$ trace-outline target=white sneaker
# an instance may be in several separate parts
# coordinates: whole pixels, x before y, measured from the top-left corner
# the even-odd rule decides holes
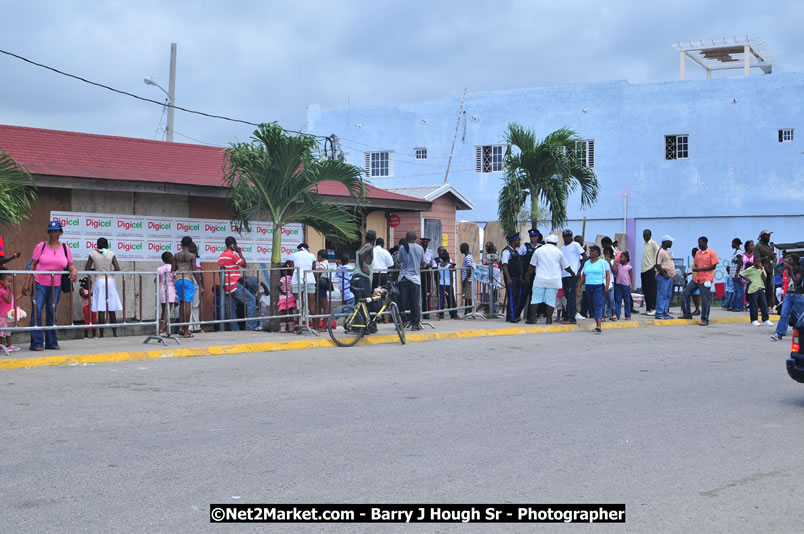
[[[765,326],[773,326],[775,325],[772,321],[768,320],[763,323],[761,323]]]
[[[584,320],[587,318],[582,315],[578,313],[577,312],[575,318],[576,320],[576,321],[580,320]]]
[[[655,310],[650,310],[652,311],[643,312],[644,315],[653,316],[655,315]]]
[[[761,326],[761,324],[760,322],[755,320],[756,321],[752,321],[752,326],[757,326],[755,327]]]

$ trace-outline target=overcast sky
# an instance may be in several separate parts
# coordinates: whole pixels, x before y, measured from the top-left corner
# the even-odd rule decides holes
[[[326,107],[378,105],[440,97],[454,93],[548,85],[626,79],[634,84],[678,80],[679,59],[670,45],[678,41],[751,35],[763,38],[778,55],[777,71],[803,70],[804,52],[801,42],[804,2],[784,2],[675,0],[656,7],[654,2],[609,0],[603,1],[383,1],[167,1],[38,1],[0,0],[2,19],[0,48],[101,83],[160,101],[165,95],[157,88],[144,85],[143,78],[151,76],[167,90],[170,42],[178,43],[176,105],[255,122],[279,121],[285,128],[300,129],[305,125],[307,104],[316,103]],[[81,83],[0,54],[0,123],[145,138],[161,138],[162,108]],[[223,145],[248,138],[254,127],[175,112],[176,141],[194,142],[177,133],[208,143]],[[703,78],[703,71],[689,62],[687,78]]]

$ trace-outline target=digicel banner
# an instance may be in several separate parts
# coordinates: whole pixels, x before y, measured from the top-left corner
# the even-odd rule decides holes
[[[209,262],[215,261],[225,247],[224,241],[227,236],[235,236],[248,262],[270,263],[273,248],[271,243],[273,227],[272,222],[252,221],[250,232],[246,232],[237,225],[228,220],[200,219],[137,215],[128,216],[123,215],[53,211],[50,218],[61,221],[64,231],[63,241],[67,243],[77,261],[83,261],[94,248],[98,237],[108,238],[111,248],[121,260],[136,261],[161,262],[161,254],[166,251],[176,253],[182,249],[179,244],[183,236],[190,236],[198,246],[202,261]],[[303,225],[295,224],[282,227],[282,259],[286,260],[304,238]]]

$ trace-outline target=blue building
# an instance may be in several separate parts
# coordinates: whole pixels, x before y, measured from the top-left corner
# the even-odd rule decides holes
[[[459,213],[463,219],[479,222],[497,221],[497,197],[502,181],[502,154],[505,149],[504,132],[511,121],[533,129],[542,137],[561,127],[572,128],[585,140],[585,156],[598,175],[601,188],[597,205],[582,211],[578,195],[569,202],[570,227],[578,234],[585,216],[587,241],[599,234],[627,233],[631,257],[642,258],[642,229],[651,228],[655,239],[669,233],[677,239],[673,249],[675,257],[687,258],[699,235],[708,235],[711,246],[721,258],[730,257],[731,238],[756,239],[761,229],[770,228],[774,242],[804,241],[804,130],[804,73],[774,73],[769,75],[632,85],[626,81],[545,87],[467,94],[459,119],[460,94],[430,101],[359,108],[324,109],[312,104],[308,110],[307,132],[324,135],[337,134],[348,162],[365,167],[372,183],[383,188],[443,183],[454,140],[454,148],[448,181],[474,203],[475,209]]]

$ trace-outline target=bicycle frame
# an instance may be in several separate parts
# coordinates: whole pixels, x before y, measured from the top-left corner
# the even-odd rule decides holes
[[[367,304],[378,298],[377,297],[358,299],[355,305],[355,311],[348,319],[348,323],[351,328],[368,328],[371,326],[376,324],[376,318],[382,315],[388,307],[389,299],[383,297],[383,303],[379,311],[373,314],[368,311]],[[362,312],[363,317],[369,317],[367,324],[357,324],[353,321],[357,318],[355,317]]]

